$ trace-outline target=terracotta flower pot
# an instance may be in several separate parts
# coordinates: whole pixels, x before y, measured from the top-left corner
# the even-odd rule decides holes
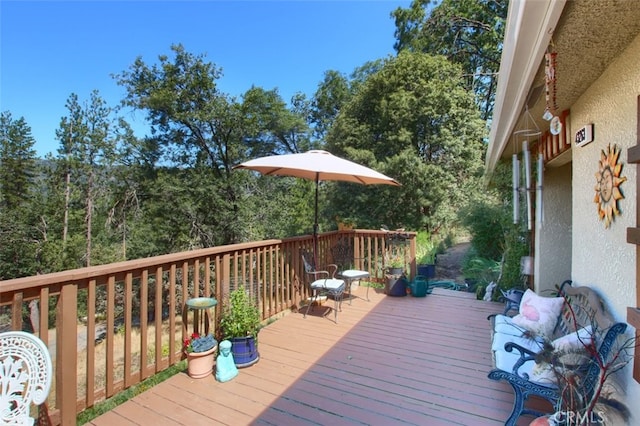
[[[550,417],[546,415],[544,416],[538,417],[532,421],[529,425],[530,426],[548,426],[556,423],[551,423],[550,421]]]
[[[187,353],[188,366],[187,370],[188,374],[191,378],[203,378],[211,374],[212,374],[214,363],[214,353],[217,347],[215,346],[206,352],[193,352]]]

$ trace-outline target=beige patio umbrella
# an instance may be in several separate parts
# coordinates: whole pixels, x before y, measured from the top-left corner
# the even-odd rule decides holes
[[[265,175],[276,175],[297,177],[316,181],[315,196],[315,220],[313,229],[314,243],[314,252],[317,247],[318,215],[318,181],[337,181],[352,182],[366,185],[381,184],[400,186],[398,182],[387,176],[372,169],[342,158],[335,156],[325,150],[312,150],[308,152],[261,157],[239,164],[233,169],[248,169],[257,171]]]

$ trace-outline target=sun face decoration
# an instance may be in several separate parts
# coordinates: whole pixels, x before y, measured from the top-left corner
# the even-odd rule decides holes
[[[618,163],[620,149],[615,145],[611,149],[611,144],[609,144],[606,151],[602,149],[599,164],[599,170],[595,174],[596,180],[594,201],[597,205],[598,213],[600,220],[604,220],[605,228],[609,228],[616,215],[620,215],[618,208],[617,201],[624,198],[619,188],[620,184],[626,181],[626,177],[620,177],[623,165]]]

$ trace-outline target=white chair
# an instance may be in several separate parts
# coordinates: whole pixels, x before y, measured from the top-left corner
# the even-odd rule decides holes
[[[29,416],[31,404],[40,405],[46,401],[50,390],[52,379],[52,361],[46,345],[37,337],[32,334],[20,331],[0,332],[0,424],[7,425],[34,425],[34,419]]]

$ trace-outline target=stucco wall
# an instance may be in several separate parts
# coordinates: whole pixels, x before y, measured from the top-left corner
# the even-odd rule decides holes
[[[626,308],[632,304],[636,297],[635,256],[635,247],[626,242],[626,228],[636,224],[635,204],[636,196],[635,180],[636,176],[635,166],[627,165],[627,149],[637,144],[637,97],[640,92],[640,36],[628,48],[583,95],[571,108],[571,135],[585,124],[594,123],[594,142],[584,146],[573,148],[573,222],[572,277],[576,283],[600,288],[619,319],[626,320]],[[624,164],[622,174],[628,180],[619,186],[625,198],[617,203],[621,212],[607,230],[597,214],[597,206],[594,202],[596,175],[602,150],[606,150],[608,144],[616,144],[621,150],[619,162]]]
[[[544,216],[554,219],[545,221],[537,234],[535,254],[537,253],[534,288],[539,294],[546,295],[565,280],[571,278],[572,252],[572,218],[571,163],[558,167],[546,167],[544,174],[543,206]]]
[[[627,149],[637,144],[637,98],[640,93],[640,37],[639,35],[623,53],[584,94],[571,108],[571,135],[587,123],[595,123],[595,141],[583,147],[574,147],[572,155],[573,191],[572,278],[577,285],[588,285],[598,288],[619,321],[626,321],[626,308],[636,304],[636,263],[635,246],[626,242],[626,228],[636,225],[636,165],[627,165]],[[619,201],[620,216],[616,217],[610,228],[606,229],[603,222],[599,220],[594,200],[596,179],[600,154],[610,143],[618,145],[621,149],[619,161],[623,166],[622,175],[628,179],[619,186],[625,198]],[[628,365],[621,377],[627,392],[626,401],[634,418],[632,424],[640,423],[640,385],[631,378],[631,369]],[[562,83],[559,75],[558,84]]]

